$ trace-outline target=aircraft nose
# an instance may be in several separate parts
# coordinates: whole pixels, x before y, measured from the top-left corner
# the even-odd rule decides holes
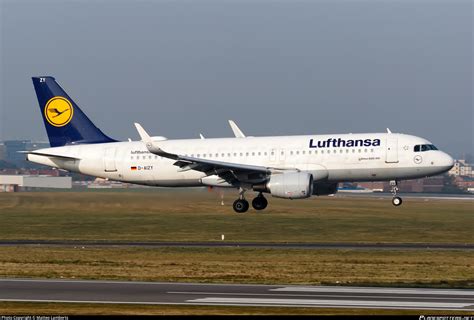
[[[443,167],[444,171],[449,171],[454,165],[454,159],[448,154],[444,152],[442,152],[440,156],[439,162],[442,167]]]

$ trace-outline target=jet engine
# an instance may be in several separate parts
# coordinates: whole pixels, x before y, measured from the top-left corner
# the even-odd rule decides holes
[[[337,183],[321,183],[315,182],[313,187],[313,191],[312,194],[315,195],[320,196],[333,194],[337,193],[337,189],[338,185]]]
[[[307,198],[311,196],[313,192],[313,178],[312,174],[305,172],[290,172],[286,173],[271,175],[269,181],[263,185],[256,185],[252,188],[256,191],[269,192],[274,197],[290,199],[298,199]]]

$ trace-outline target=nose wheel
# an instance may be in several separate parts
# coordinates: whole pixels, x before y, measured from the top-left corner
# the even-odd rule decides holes
[[[392,181],[390,181],[391,191],[393,195],[392,202],[393,205],[395,206],[399,206],[403,203],[402,198],[397,195],[399,190],[398,185],[398,181],[394,180]]]
[[[392,202],[393,205],[396,206],[400,206],[402,203],[402,199],[400,197],[396,196],[397,197],[393,197]]]

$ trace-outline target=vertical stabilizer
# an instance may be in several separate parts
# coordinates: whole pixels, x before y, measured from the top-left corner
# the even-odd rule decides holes
[[[44,77],[34,77],[32,78],[38,101],[50,143],[51,147],[55,147],[73,144],[101,143],[116,142],[107,136],[99,129],[95,126],[92,122],[58,84],[53,77],[46,76]]]

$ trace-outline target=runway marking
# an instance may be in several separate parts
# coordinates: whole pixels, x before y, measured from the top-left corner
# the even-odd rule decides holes
[[[323,307],[346,308],[458,310],[474,311],[474,290],[449,289],[361,287],[264,285],[256,285],[188,283],[121,281],[76,280],[58,279],[0,279],[0,285],[17,291],[11,294],[1,291],[0,301],[22,301],[39,302],[117,304],[170,305],[206,305],[288,307]],[[86,294],[88,290],[100,290],[101,294],[95,296],[98,300],[89,300],[93,297]],[[60,292],[65,291],[73,293],[77,290],[79,294],[69,296],[62,301]],[[25,296],[22,292],[30,289],[34,290],[32,294],[27,296],[32,298],[17,299]],[[141,297],[134,296],[131,292],[137,292]],[[218,292],[206,292],[206,290]],[[146,301],[136,301],[142,299]]]
[[[449,303],[429,302],[418,302],[396,301],[375,301],[353,300],[321,300],[299,299],[275,299],[253,298],[229,298],[210,297],[206,298],[187,300],[187,302],[208,303],[218,303],[255,304],[286,305],[326,305],[337,306],[341,305],[350,306],[358,306],[387,307],[404,307],[437,308],[448,308],[461,309],[470,306],[470,303]]]
[[[297,297],[334,297],[335,299],[340,298],[354,298],[354,295],[339,295],[317,294],[300,294],[266,293],[234,293],[212,292],[204,292],[182,291],[169,291],[166,293],[171,294],[208,295],[223,295],[246,296],[274,296]],[[372,295],[361,295],[357,298],[379,299],[377,300],[384,301],[380,299],[411,299],[415,298],[421,300],[459,300],[463,298],[458,297],[422,297],[418,296],[416,297],[397,295],[388,296]]]
[[[417,294],[436,295],[440,295],[444,294],[449,295],[461,295],[474,296],[474,290],[468,290],[470,289],[462,290],[451,289],[449,290],[438,289],[414,288],[378,288],[374,287],[362,288],[358,287],[350,288],[326,287],[284,287],[278,288],[269,289],[269,291],[292,292],[329,292],[333,293],[336,292],[359,293],[380,293],[403,294]]]

